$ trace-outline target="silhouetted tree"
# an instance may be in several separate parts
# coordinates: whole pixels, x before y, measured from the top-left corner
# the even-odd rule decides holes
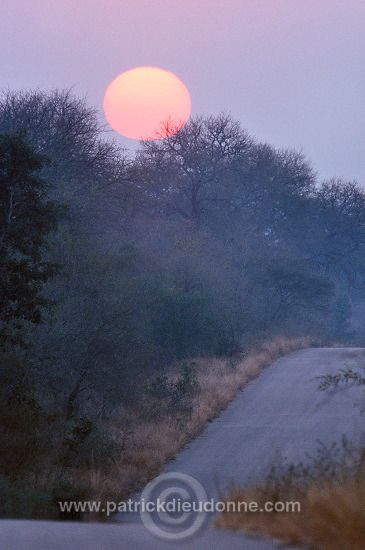
[[[248,160],[248,156],[253,140],[230,116],[222,114],[217,116],[191,118],[186,125],[174,134],[162,140],[142,142],[142,148],[136,158],[141,180],[147,195],[156,199],[157,211],[183,218],[199,224],[208,213],[216,209],[224,198],[223,186],[228,184],[233,175]]]
[[[89,185],[102,182],[106,184],[118,175],[118,165],[124,164],[124,157],[115,143],[101,138],[103,127],[99,120],[97,110],[87,105],[85,99],[75,97],[70,90],[55,90],[50,92],[36,91],[5,91],[0,99],[0,129],[2,133],[20,130],[26,130],[26,139],[35,149],[39,153],[47,155],[51,161],[43,169],[47,176],[48,180],[60,181],[66,186],[73,178]]]

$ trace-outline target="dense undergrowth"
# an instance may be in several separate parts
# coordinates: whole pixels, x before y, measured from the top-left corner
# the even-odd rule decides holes
[[[277,338],[259,345],[245,354],[229,358],[198,358],[188,361],[177,361],[163,374],[145,380],[140,396],[133,407],[125,408],[120,406],[110,409],[102,418],[95,415],[96,403],[86,403],[78,416],[67,418],[62,410],[41,408],[30,380],[23,380],[19,369],[19,385],[2,400],[2,441],[0,489],[1,498],[0,513],[2,517],[52,518],[67,519],[105,519],[101,514],[97,517],[82,513],[61,514],[58,505],[59,501],[83,500],[120,501],[142,486],[161,471],[165,463],[176,455],[183,445],[201,432],[247,383],[277,358],[294,350],[316,344],[309,338]]]

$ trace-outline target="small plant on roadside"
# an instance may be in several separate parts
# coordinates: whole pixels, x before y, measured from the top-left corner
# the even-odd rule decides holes
[[[338,370],[340,371],[333,375],[329,374],[318,376],[314,378],[321,381],[318,387],[319,390],[323,391],[328,389],[332,387],[337,387],[343,383],[347,384],[352,383],[358,386],[365,385],[365,376],[359,372],[347,367],[347,368]]]
[[[176,399],[182,396],[191,396],[197,391],[199,386],[197,376],[196,370],[194,362],[183,362],[180,370],[179,377],[173,386],[173,394]]]
[[[95,427],[92,421],[84,417],[81,417],[76,419],[72,420],[71,424],[66,434],[65,439],[65,444],[68,451],[72,453],[77,453],[80,446],[90,434],[91,434]]]
[[[155,377],[154,379],[144,386],[144,391],[147,395],[157,399],[162,399],[171,398],[175,403],[184,397],[190,397],[197,391],[199,386],[197,376],[197,374],[194,362],[187,363],[189,362],[183,361],[178,377],[175,381],[167,379],[169,378],[165,375],[160,375]]]
[[[346,386],[352,385],[357,386],[365,386],[365,376],[359,372],[348,367],[339,370],[339,372],[333,375],[332,374],[328,374],[315,377],[314,379],[320,380],[318,390],[323,391],[327,390],[331,388],[339,388],[341,385]],[[365,400],[361,401],[354,404],[360,408],[360,414],[365,414]],[[365,367],[363,370],[365,371]]]
[[[173,387],[171,383],[168,379],[166,375],[158,375],[151,381],[147,384],[145,384],[143,388],[145,393],[149,396],[159,399],[163,399],[171,396],[173,391]]]

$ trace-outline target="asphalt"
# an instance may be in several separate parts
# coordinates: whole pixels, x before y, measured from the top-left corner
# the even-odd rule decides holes
[[[364,444],[363,423],[356,403],[364,397],[362,388],[333,389],[325,392],[318,391],[318,381],[313,377],[328,373],[335,373],[341,368],[348,367],[358,369],[365,365],[365,348],[311,348],[298,351],[278,360],[248,385],[206,429],[203,434],[187,446],[174,461],[170,462],[165,471],[170,477],[163,487],[184,487],[185,475],[193,477],[193,487],[197,481],[206,493],[207,499],[219,500],[233,483],[237,485],[249,484],[261,479],[270,466],[279,456],[289,461],[308,460],[308,455],[314,455],[320,442],[326,445],[341,440],[343,434],[357,443]],[[280,548],[275,542],[267,539],[246,537],[240,534],[216,529],[211,526],[212,514],[208,514],[205,524],[187,540],[178,540],[174,534],[179,531],[173,526],[163,527],[168,535],[175,539],[169,541],[150,533],[141,522],[139,514],[117,514],[114,524],[97,524],[15,520],[0,520],[0,550],[112,550],[140,549],[163,550],[167,549],[206,550],[270,550]],[[148,521],[153,516],[147,514]],[[279,546],[283,550],[289,547]]]

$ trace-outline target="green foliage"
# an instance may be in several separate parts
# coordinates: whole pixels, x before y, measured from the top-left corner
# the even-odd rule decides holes
[[[360,386],[365,386],[365,375],[358,371],[354,371],[353,369],[347,367],[339,370],[339,372],[333,375],[329,374],[318,376],[313,379],[319,380],[318,390],[325,391],[332,388],[345,387],[349,385]],[[365,403],[363,399],[361,401],[354,404],[360,408],[360,414],[365,414]],[[364,368],[361,370],[365,370]]]
[[[76,485],[70,482],[69,480],[61,478],[52,489],[52,501],[53,505],[57,510],[59,519],[64,519],[68,521],[80,521],[82,518],[82,512],[76,511],[66,512],[62,512],[59,507],[59,502],[65,503],[68,502],[75,502],[84,501],[91,498],[91,494],[90,489],[82,484]]]
[[[36,376],[32,371],[32,365],[12,354],[2,353],[0,358],[0,443],[2,450],[0,454],[0,473],[13,478],[13,479],[27,471],[36,468],[43,459],[43,454],[49,446],[44,436],[52,426],[52,421],[47,414],[38,404],[35,395]]]
[[[175,396],[186,395],[192,395],[197,391],[198,387],[198,383],[196,371],[194,362],[187,363],[185,360],[182,364],[179,374],[179,376],[173,387],[173,393]]]
[[[150,309],[152,316],[152,337],[155,343],[179,359],[212,348],[213,340],[218,333],[218,326],[217,315],[214,311],[214,307],[207,293],[199,290],[186,291],[179,288],[161,286]]]
[[[90,419],[83,417],[79,417],[71,420],[66,433],[65,438],[65,443],[68,453],[77,454],[81,445],[82,445],[87,437],[92,433],[95,428],[94,423]]]
[[[53,494],[49,491],[35,490],[28,487],[22,482],[16,482],[0,474],[0,518],[6,518],[53,519],[58,519],[59,513],[57,508],[53,500]]]
[[[116,462],[120,455],[122,449],[110,432],[105,428],[96,426],[95,428],[81,444],[78,449],[77,458],[75,462],[75,466],[82,467],[104,469]]]
[[[243,351],[242,350],[242,346],[239,338],[236,332],[232,330],[232,327],[227,327],[225,333],[223,332],[217,337],[215,350],[214,351],[214,355],[221,357],[232,357]]]
[[[198,381],[194,362],[188,362],[184,361],[181,366],[177,380],[171,380],[165,375],[159,375],[153,378],[149,383],[145,384],[144,389],[145,393],[150,396],[159,399],[171,398],[175,401],[184,396],[191,396],[198,390]]]
[[[144,386],[144,390],[146,394],[154,398],[163,399],[171,396],[173,392],[173,385],[168,379],[166,375],[157,376],[150,382]]]
[[[42,320],[42,310],[51,303],[42,294],[43,284],[58,273],[58,265],[41,259],[47,235],[56,229],[60,211],[56,204],[46,200],[48,185],[37,175],[46,160],[36,153],[26,142],[23,133],[18,133],[0,136],[0,346],[4,346],[7,341],[13,344],[25,344],[21,332],[24,321],[39,324]]]
[[[79,468],[105,468],[114,462],[118,457],[121,451],[121,447],[109,431],[96,424],[89,419],[84,417],[81,417],[73,419],[67,423],[67,428],[63,443],[65,446],[65,453],[62,459],[64,465]]]

